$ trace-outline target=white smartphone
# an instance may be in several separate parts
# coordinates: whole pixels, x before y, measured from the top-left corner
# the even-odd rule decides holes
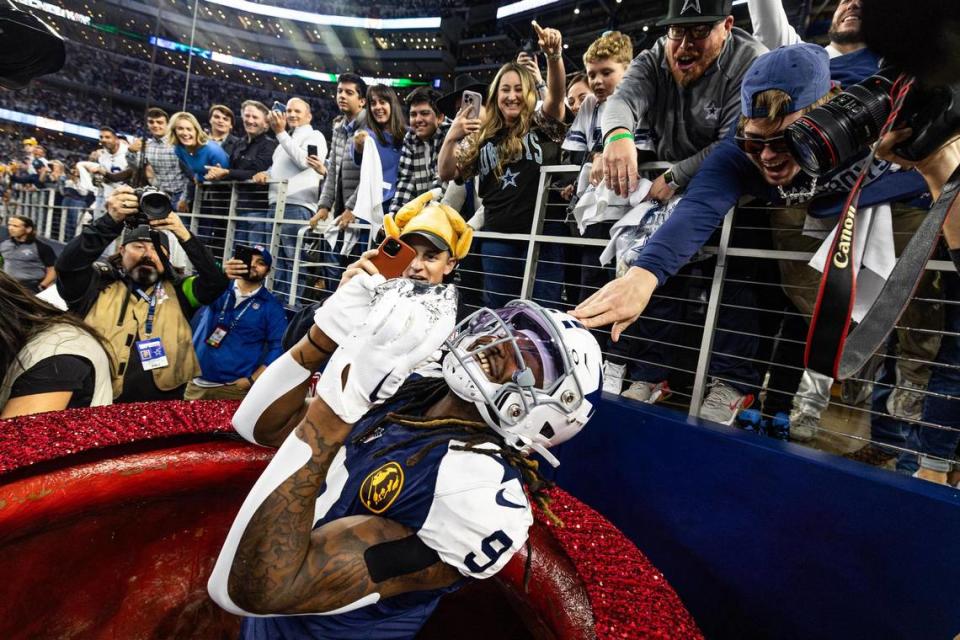
[[[477,92],[469,90],[464,90],[462,94],[461,105],[463,107],[469,107],[469,118],[480,118],[480,111],[482,104],[482,95]]]

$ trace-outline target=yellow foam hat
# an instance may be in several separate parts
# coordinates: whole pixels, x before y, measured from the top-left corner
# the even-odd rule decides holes
[[[22,144],[25,145],[31,145],[35,146],[39,144],[36,138],[31,137],[23,140]]]
[[[459,213],[450,206],[435,201],[439,195],[436,190],[431,190],[419,196],[402,207],[395,215],[387,214],[384,218],[384,229],[387,236],[396,239],[408,234],[417,233],[429,239],[439,248],[447,250],[457,259],[462,259],[468,254],[473,236],[473,229],[469,227]]]

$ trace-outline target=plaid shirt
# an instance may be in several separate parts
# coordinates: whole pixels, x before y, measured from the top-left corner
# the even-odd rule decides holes
[[[395,213],[404,205],[417,196],[435,187],[443,186],[437,174],[437,158],[444,139],[453,121],[445,118],[429,141],[423,141],[412,132],[408,132],[405,136],[398,166],[396,193],[391,204],[390,213]]]
[[[150,137],[146,141],[146,160],[154,170],[156,186],[171,195],[183,193],[187,188],[188,178],[183,169],[179,159],[176,155],[173,146],[162,139]]]

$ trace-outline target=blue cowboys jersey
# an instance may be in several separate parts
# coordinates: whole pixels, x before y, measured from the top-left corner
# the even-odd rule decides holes
[[[447,440],[450,435],[425,436],[382,455],[375,455],[386,448],[430,431],[389,423],[372,434],[364,442],[354,445],[350,440],[367,429],[385,412],[379,411],[357,422],[349,439],[333,460],[315,506],[315,527],[344,516],[373,515],[388,518],[411,528],[427,546],[436,551],[443,561],[459,570],[466,578],[487,578],[498,572],[525,542],[533,517],[517,471],[499,457],[452,449],[451,445],[462,444],[455,440],[439,445],[414,464],[409,464],[411,456],[438,439]],[[253,640],[350,639],[411,639],[430,616],[442,594],[458,589],[461,583],[448,588],[402,594],[359,609],[335,615],[312,615],[245,618],[241,637]],[[496,445],[479,445],[496,450]]]

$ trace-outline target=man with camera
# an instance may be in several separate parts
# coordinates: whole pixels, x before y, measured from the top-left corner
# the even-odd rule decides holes
[[[786,143],[783,130],[816,107],[828,101],[833,91],[827,53],[820,46],[800,44],[774,50],[758,58],[746,75],[741,90],[742,115],[734,137],[726,137],[707,158],[672,215],[654,235],[625,276],[610,283],[572,312],[591,328],[612,323],[614,339],[642,313],[655,289],[687,262],[706,241],[741,195],[751,195],[777,206],[789,205],[783,215],[812,209],[814,196],[831,198],[836,209],[819,211],[821,215],[837,214],[846,190],[836,173],[826,177],[820,184],[803,170]],[[793,404],[796,415],[791,417],[791,439],[808,440],[815,436],[816,424],[830,394],[822,394],[824,383],[828,391],[832,380],[823,375],[827,382],[815,381],[809,395],[797,394]],[[820,275],[802,264],[800,269],[783,270],[783,278],[792,299],[801,311],[812,312]],[[915,306],[913,315],[903,323],[912,328],[938,330],[938,305]],[[860,197],[860,208],[891,202],[891,192],[881,180],[869,183]],[[904,215],[922,216],[924,211],[896,201],[894,209],[904,208]],[[938,293],[921,281],[919,297],[935,297]],[[917,193],[904,191],[897,197],[909,202]],[[909,342],[908,332],[901,336],[901,342]],[[797,82],[796,78],[808,78],[807,82]],[[776,216],[772,226],[779,226]]]
[[[202,309],[193,339],[202,375],[188,383],[183,399],[242,399],[265,368],[284,352],[281,343],[287,324],[287,319],[282,305],[264,285],[273,263],[273,259],[268,249],[261,245],[250,246],[236,245],[234,257],[224,263],[225,274],[234,282],[216,301]]]
[[[70,309],[103,335],[112,348],[115,365],[113,385],[115,402],[181,399],[188,381],[201,373],[192,344],[190,320],[198,308],[216,300],[230,283],[204,245],[189,233],[166,199],[166,216],[152,199],[147,204],[151,219],[143,213],[143,202],[131,187],[120,185],[107,200],[107,213],[95,220],[66,246],[57,260],[58,290]],[[198,272],[183,278],[169,264],[169,239],[162,231],[171,231]],[[101,254],[119,237],[120,250],[105,261],[100,261]]]

